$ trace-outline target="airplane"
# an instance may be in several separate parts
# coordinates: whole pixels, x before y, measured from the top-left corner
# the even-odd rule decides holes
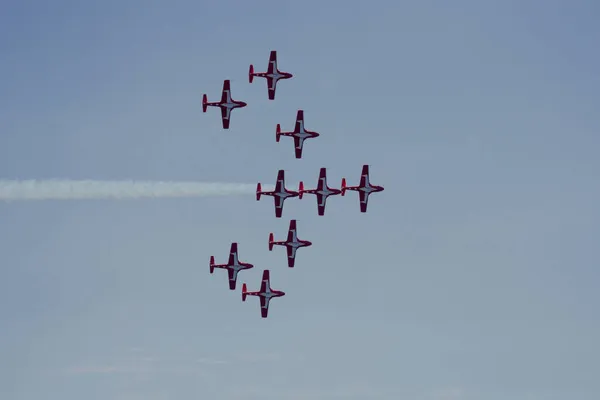
[[[261,286],[259,291],[252,292],[247,290],[247,286],[245,282],[242,287],[242,301],[246,301],[246,296],[257,296],[260,298],[261,310],[261,314],[262,318],[267,318],[268,314],[269,306],[271,298],[280,297],[285,296],[285,292],[271,289],[270,285],[270,281],[269,270],[264,270],[263,272]]]
[[[296,249],[303,247],[307,247],[313,245],[310,241],[298,239],[297,234],[296,224],[296,220],[291,220],[290,222],[287,240],[283,241],[274,241],[274,234],[270,232],[269,239],[269,251],[272,251],[274,245],[285,246],[287,250],[288,264],[288,268],[293,268],[295,263]]]
[[[325,211],[326,201],[329,196],[334,195],[340,194],[343,192],[340,190],[328,187],[327,182],[326,172],[326,168],[321,168],[320,171],[317,188],[315,189],[304,189],[304,185],[302,181],[299,184],[299,198],[302,199],[304,193],[315,194],[317,199],[318,213],[319,216],[323,216]]]
[[[230,290],[235,290],[237,277],[239,271],[253,268],[254,266],[248,263],[240,262],[238,258],[238,248],[237,243],[232,243],[231,245],[228,263],[226,264],[215,264],[214,256],[210,256],[210,273],[213,274],[215,268],[228,269],[228,274],[229,286]]]
[[[280,136],[289,136],[294,138],[295,156],[298,159],[300,159],[302,155],[303,146],[305,139],[317,137],[321,135],[317,132],[305,130],[304,125],[304,117],[303,110],[298,110],[297,115],[295,127],[294,131],[290,132],[282,132],[280,124],[277,124],[276,131],[276,142],[280,142]]]
[[[348,190],[359,191],[360,205],[361,212],[365,213],[367,210],[368,201],[370,193],[380,192],[384,190],[383,186],[371,185],[369,179],[369,165],[363,165],[362,170],[360,182],[359,186],[347,186],[345,177],[342,179],[341,188],[341,195],[344,196],[346,191]]]
[[[223,129],[229,129],[230,119],[232,110],[237,108],[241,108],[247,106],[246,102],[233,100],[231,96],[230,80],[224,80],[221,101],[219,102],[208,102],[207,96],[205,93],[203,96],[203,100],[202,104],[204,113],[206,112],[208,106],[220,107],[222,116],[222,123]]]
[[[255,73],[252,63],[249,68],[249,83],[252,83],[254,77],[259,77],[266,78],[267,81],[268,95],[269,100],[274,100],[278,80],[290,79],[294,76],[290,73],[279,71],[277,67],[277,54],[275,50],[270,52],[269,64],[267,72],[261,72]]]
[[[257,183],[256,196],[256,201],[260,200],[261,195],[273,196],[274,200],[276,218],[281,218],[285,199],[298,196],[300,194],[296,191],[285,189],[285,181],[284,170],[279,170],[278,172],[276,185],[274,191],[261,191],[261,183]]]

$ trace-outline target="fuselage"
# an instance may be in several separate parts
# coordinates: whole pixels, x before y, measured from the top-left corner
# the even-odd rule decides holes
[[[355,190],[358,190],[363,192],[367,194],[371,194],[370,193],[382,191],[383,189],[382,187],[374,186],[373,186],[369,184],[364,186],[355,188]]]
[[[242,270],[251,268],[247,265],[246,265],[238,263],[233,263],[235,264],[227,265],[224,267],[233,271],[233,276],[232,280],[236,280],[238,273]]]
[[[268,300],[272,299],[270,298],[278,297],[282,296],[284,293],[280,291],[273,291],[268,285],[266,289],[266,290],[261,292],[257,292],[257,294],[258,296],[263,297]]]
[[[288,192],[288,191],[284,189],[284,190],[277,192],[276,192],[273,194],[282,199],[285,199],[289,197],[292,197],[296,196],[296,193],[292,192]]]
[[[295,249],[302,247],[309,246],[311,243],[307,241],[280,241],[278,242],[273,242],[274,245],[279,245],[289,247],[291,247]]]

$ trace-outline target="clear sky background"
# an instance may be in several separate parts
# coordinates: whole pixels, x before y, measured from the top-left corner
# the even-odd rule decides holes
[[[340,399],[481,400],[595,400],[600,398],[600,292],[599,76],[600,6],[596,1],[292,1],[46,1],[4,0],[0,6],[0,179],[158,180],[273,184],[278,168],[286,169],[288,186],[315,185],[320,167],[327,167],[330,185],[338,188],[342,177],[356,185],[362,164],[371,165],[371,180],[386,190],[371,196],[367,214],[360,214],[357,193],[329,199],[325,216],[318,217],[315,196],[286,201],[283,218],[275,219],[271,197],[256,203],[254,195],[177,199],[17,202],[0,204],[0,396],[3,400]],[[233,97],[250,105],[233,113],[230,131],[222,131],[218,109],[201,112],[202,93],[218,100],[224,79],[231,79]],[[239,242],[240,259],[255,264],[255,269],[240,273],[237,292],[228,291],[224,270],[209,274],[209,256],[225,262],[231,241]],[[241,282],[256,289],[263,269],[271,269],[272,286],[288,294],[271,302],[269,319],[261,319],[258,298],[241,303]],[[264,79],[248,84],[248,65],[264,72],[271,49],[278,51],[280,69],[293,73],[295,78],[278,83],[277,99],[269,103]],[[284,248],[267,249],[268,232],[284,238],[290,218],[297,218],[299,237],[315,244],[298,252],[295,270],[287,269]],[[294,159],[291,138],[275,142],[275,124],[292,130],[297,109],[305,109],[306,127],[322,135],[305,143],[303,160]]]

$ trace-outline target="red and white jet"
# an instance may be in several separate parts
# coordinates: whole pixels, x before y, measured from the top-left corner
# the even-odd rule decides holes
[[[346,186],[346,179],[344,178],[342,179],[341,188],[341,195],[344,196],[346,191],[349,190],[358,191],[360,200],[360,209],[364,214],[367,210],[368,201],[370,193],[380,192],[384,190],[383,186],[371,185],[369,179],[369,165],[363,165],[362,170],[360,182],[359,186]]]
[[[214,256],[210,256],[210,273],[213,274],[215,268],[228,269],[228,274],[229,286],[230,290],[235,290],[237,277],[239,271],[253,268],[254,266],[248,263],[240,262],[238,258],[238,254],[237,243],[232,243],[231,245],[228,263],[226,264],[215,264]]]
[[[298,159],[300,159],[302,155],[303,145],[304,141],[309,138],[315,138],[321,135],[317,132],[305,130],[304,125],[304,119],[303,110],[298,110],[297,115],[295,127],[294,131],[290,132],[282,132],[280,124],[277,124],[276,131],[276,141],[279,142],[280,140],[280,136],[289,136],[294,138],[295,156]]]
[[[315,194],[317,199],[318,215],[323,216],[325,211],[327,197],[333,195],[337,195],[343,192],[340,190],[328,187],[327,182],[326,172],[326,168],[321,168],[318,181],[318,185],[316,189],[304,189],[304,185],[302,181],[299,184],[299,198],[302,199],[304,193]]]
[[[290,222],[287,240],[283,241],[274,241],[274,234],[270,232],[269,239],[269,251],[272,251],[274,245],[286,246],[287,251],[288,263],[288,267],[293,268],[295,263],[296,249],[303,247],[307,247],[313,245],[310,241],[298,239],[297,234],[296,224],[296,220],[291,220]]]
[[[255,73],[253,65],[250,65],[249,70],[249,82],[252,83],[254,77],[259,77],[266,78],[267,81],[268,95],[269,100],[274,100],[276,91],[277,82],[280,80],[289,79],[293,77],[291,73],[279,71],[277,67],[277,54],[275,50],[270,52],[268,68],[267,72],[261,72]]]
[[[286,189],[285,185],[285,181],[284,170],[279,170],[278,172],[276,184],[274,191],[261,191],[261,183],[257,183],[256,196],[257,201],[260,200],[261,195],[273,196],[274,200],[276,218],[281,218],[285,199],[298,196],[300,194],[295,191]]]
[[[263,272],[261,286],[259,291],[255,291],[253,292],[247,291],[247,287],[246,283],[243,284],[242,289],[242,301],[246,301],[246,296],[257,296],[260,298],[261,310],[261,314],[262,318],[267,318],[268,314],[269,306],[271,298],[280,297],[285,296],[285,292],[271,289],[270,285],[270,281],[269,270],[264,270]]]
[[[219,102],[208,102],[207,96],[205,93],[203,96],[203,112],[206,112],[208,106],[220,107],[222,116],[222,121],[223,129],[229,129],[230,119],[232,110],[237,108],[241,108],[247,106],[246,102],[233,100],[231,96],[230,80],[224,80],[221,101]]]

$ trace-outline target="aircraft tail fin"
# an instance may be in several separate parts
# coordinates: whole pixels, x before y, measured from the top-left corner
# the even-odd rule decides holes
[[[277,124],[276,131],[276,142],[279,142],[280,140],[281,132],[281,128],[280,124]]]
[[[207,96],[205,93],[203,96],[202,106],[203,108],[203,112],[206,112],[207,110],[207,105],[208,101]]]
[[[251,64],[249,68],[249,83],[251,83],[253,82],[254,72],[254,68],[252,64]]]
[[[299,195],[299,199],[302,199],[304,191],[304,185],[302,181],[300,181],[299,186],[299,191],[298,189]]]
[[[260,200],[261,194],[261,183],[259,183],[257,184],[256,195],[256,199],[257,201]]]
[[[214,269],[215,261],[214,256],[211,256],[210,259],[210,264],[209,262],[210,270],[211,275],[214,271]]]
[[[246,283],[243,283],[242,288],[242,301],[244,301],[246,300],[247,292],[247,287]]]
[[[272,251],[273,247],[274,238],[274,234],[272,233],[270,233],[269,238],[269,251]]]
[[[347,189],[346,180],[345,178],[342,178],[341,187],[341,196],[344,196]]]

